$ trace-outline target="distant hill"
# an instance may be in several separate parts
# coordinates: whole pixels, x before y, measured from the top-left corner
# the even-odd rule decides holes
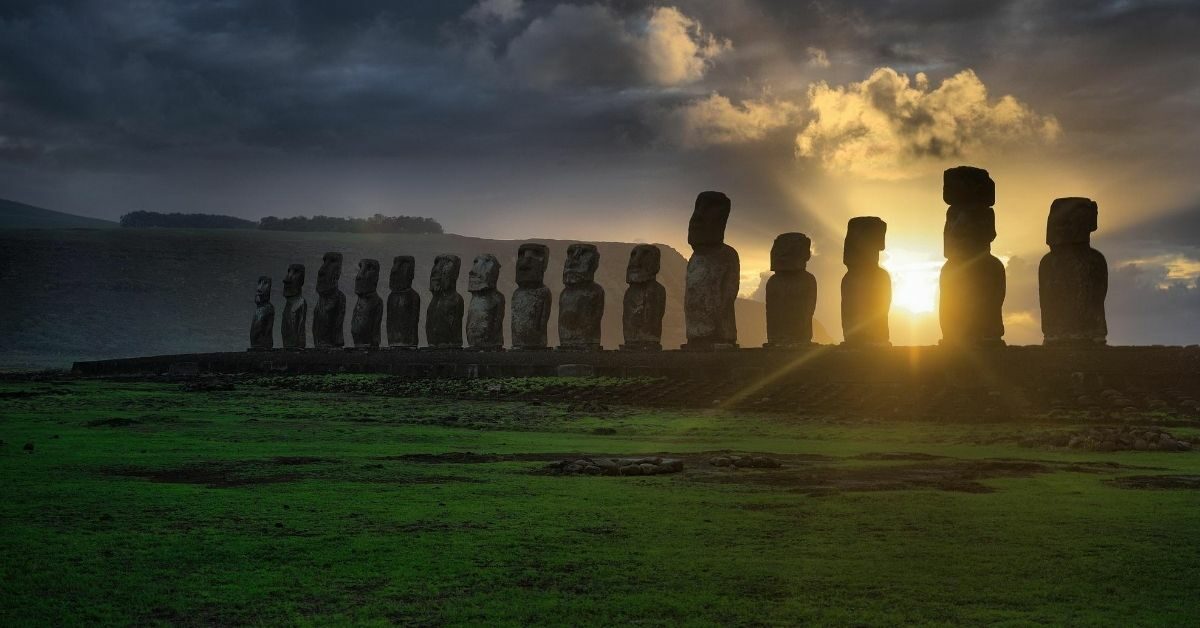
[[[417,262],[415,287],[428,305],[428,277],[434,257],[441,253],[458,254],[464,262],[458,290],[466,297],[467,272],[476,254],[495,253],[502,265],[499,289],[509,296],[515,288],[514,273],[518,241],[495,240],[444,234],[355,234],[284,232],[256,230],[108,229],[91,231],[51,230],[0,232],[0,287],[7,300],[0,312],[0,367],[68,365],[74,360],[204,351],[237,351],[246,349],[257,276],[265,274],[274,278],[273,303],[282,308],[282,278],[289,263],[299,262],[308,266],[304,293],[312,308],[316,301],[315,281],[323,252],[342,251],[345,261],[341,285],[351,309],[356,299],[351,286],[359,259],[377,258],[383,268],[379,292],[386,297],[388,272],[393,255],[413,255]],[[633,243],[596,242],[602,256],[597,279],[607,292],[601,339],[606,348],[616,348],[622,341],[621,318],[626,266]],[[676,348],[684,342],[682,299],[686,260],[678,251],[661,244],[663,266],[658,279],[666,287],[668,300],[663,339],[665,348]],[[748,348],[765,342],[765,309],[760,302],[738,300],[739,343]],[[562,286],[562,267],[569,240],[530,240],[545,243],[552,253],[546,278],[556,305]],[[551,345],[557,343],[555,308],[549,329]]]
[[[119,227],[116,222],[80,216],[46,209],[10,200],[0,199],[0,229],[59,229],[82,228],[104,229]]]

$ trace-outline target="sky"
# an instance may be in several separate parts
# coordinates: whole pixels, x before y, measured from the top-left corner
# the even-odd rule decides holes
[[[940,196],[942,170],[964,163],[989,169],[997,184],[997,237],[992,251],[1008,265],[1007,340],[1019,344],[1040,342],[1036,278],[1050,202],[1056,197],[1085,196],[1098,201],[1101,219],[1092,243],[1108,257],[1111,273],[1108,307],[1111,343],[1200,344],[1200,3],[1190,0],[936,0],[584,2],[525,0],[412,0],[407,2],[8,0],[0,5],[0,197],[110,220],[132,210],[261,216],[405,214],[435,217],[451,232],[482,237],[658,242],[688,254],[686,227],[696,193],[723,190],[734,202],[726,240],[741,252],[744,296],[758,297],[772,239],[781,232],[802,231],[815,241],[811,268],[820,284],[817,316],[836,336],[842,240],[849,217],[875,214],[890,224],[884,261],[897,288],[892,337],[899,344],[936,342],[935,293],[945,207]]]

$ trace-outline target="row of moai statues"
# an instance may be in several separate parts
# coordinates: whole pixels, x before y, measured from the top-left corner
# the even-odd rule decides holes
[[[939,315],[944,344],[975,346],[1002,345],[1006,280],[1004,264],[990,252],[995,236],[995,185],[986,170],[961,165],[944,172],[943,198],[948,206],[943,234],[945,263],[940,276]],[[1087,198],[1063,198],[1053,201],[1047,224],[1047,243],[1051,249],[1039,266],[1039,286],[1045,344],[1105,344],[1107,333],[1104,308],[1109,273],[1103,255],[1090,247],[1090,234],[1097,228],[1097,204]],[[735,310],[740,278],[739,254],[723,241],[732,203],[724,193],[708,191],[697,196],[687,235],[693,252],[687,266],[684,300],[687,350],[714,350],[738,348]],[[480,350],[502,350],[506,299],[496,288],[501,265],[493,254],[476,257],[469,274],[470,306],[465,308],[457,289],[461,260],[453,255],[437,256],[430,277],[431,301],[426,312],[426,335],[429,348],[462,348],[464,308],[467,346]],[[849,219],[842,258],[847,270],[841,282],[841,318],[845,344],[853,346],[888,346],[891,277],[880,265],[888,225],[878,217],[866,216]],[[812,240],[801,232],[779,234],[770,253],[772,275],[765,286],[768,348],[798,348],[812,343],[818,281],[807,270]],[[379,261],[362,259],[355,280],[356,303],[350,323],[354,347],[378,347],[385,308],[388,346],[416,348],[421,298],[412,287],[416,262],[408,255],[394,258],[387,304],[378,296]],[[572,244],[568,249],[559,304],[559,350],[599,350],[605,291],[594,279],[600,254],[593,244]],[[623,306],[623,350],[660,350],[666,292],[656,278],[660,265],[660,250],[652,245],[636,245],[630,255]],[[545,244],[526,243],[518,251],[510,324],[513,350],[545,350],[552,297],[543,280],[550,256]],[[318,277],[318,298],[312,329],[317,348],[342,348],[345,297],[337,287],[341,272],[342,254],[326,253]],[[283,347],[304,348],[306,304],[301,294],[305,266],[292,264],[284,281]],[[271,348],[274,313],[270,300],[271,279],[260,277],[251,336],[252,349]]]

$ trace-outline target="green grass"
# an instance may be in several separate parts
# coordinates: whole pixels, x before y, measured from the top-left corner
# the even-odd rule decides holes
[[[488,402],[281,390],[247,384],[226,392],[184,393],[170,383],[69,382],[0,384],[0,393],[30,391],[38,396],[0,398],[0,624],[132,624],[667,624],[1194,625],[1200,606],[1200,490],[1126,490],[1105,481],[1124,475],[1200,475],[1200,453],[1085,453],[1017,446],[1019,434],[1054,426],[1013,423],[954,425],[907,422],[842,422],[710,412],[668,412],[621,408],[584,417],[562,405]],[[786,461],[783,470],[722,471],[693,455],[684,474],[649,477],[559,477],[529,473],[543,463],[521,459],[479,464],[428,464],[396,457],[417,453],[471,452],[507,454],[672,452],[681,455],[724,449],[772,453]],[[928,487],[896,490],[885,481],[920,468],[937,470],[984,459],[1036,460],[1044,472],[973,479],[977,492]],[[948,457],[931,461],[856,459],[855,455],[910,451]],[[875,491],[838,482],[857,473],[874,473]],[[596,427],[615,428],[615,435],[593,435]],[[1177,435],[1195,437],[1195,429],[1171,428]],[[1014,439],[985,446],[999,434]]]

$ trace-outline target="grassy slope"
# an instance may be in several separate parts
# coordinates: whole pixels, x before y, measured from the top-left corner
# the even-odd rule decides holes
[[[0,624],[37,623],[489,623],[694,623],[973,624],[1180,625],[1193,622],[1200,605],[1194,587],[1200,580],[1200,491],[1120,489],[1102,480],[1137,473],[1200,473],[1200,453],[1083,454],[971,443],[976,436],[1029,428],[1013,425],[841,424],[707,413],[680,414],[627,410],[600,417],[580,416],[556,405],[478,403],[288,392],[243,385],[232,392],[182,393],[169,384],[77,382],[54,384],[0,384],[0,392],[38,391],[58,394],[0,400],[0,574]],[[687,474],[647,478],[555,477],[528,474],[540,463],[422,464],[383,457],[437,452],[693,452],[722,449],[838,456],[822,464],[837,469],[910,464],[849,459],[865,452],[921,452],[971,459],[1103,460],[1164,469],[1157,471],[1060,472],[982,481],[995,492],[973,493],[927,489],[803,494],[782,485],[698,481]],[[190,467],[241,485],[211,488],[202,483],[156,482],[130,474]],[[113,418],[140,421],[124,427],[85,427],[85,422]],[[272,464],[276,455],[324,458],[301,464]],[[598,426],[616,427],[617,435],[592,435]]]
[[[117,222],[54,211],[10,200],[0,199],[0,229],[40,229],[115,228],[119,226]]]

